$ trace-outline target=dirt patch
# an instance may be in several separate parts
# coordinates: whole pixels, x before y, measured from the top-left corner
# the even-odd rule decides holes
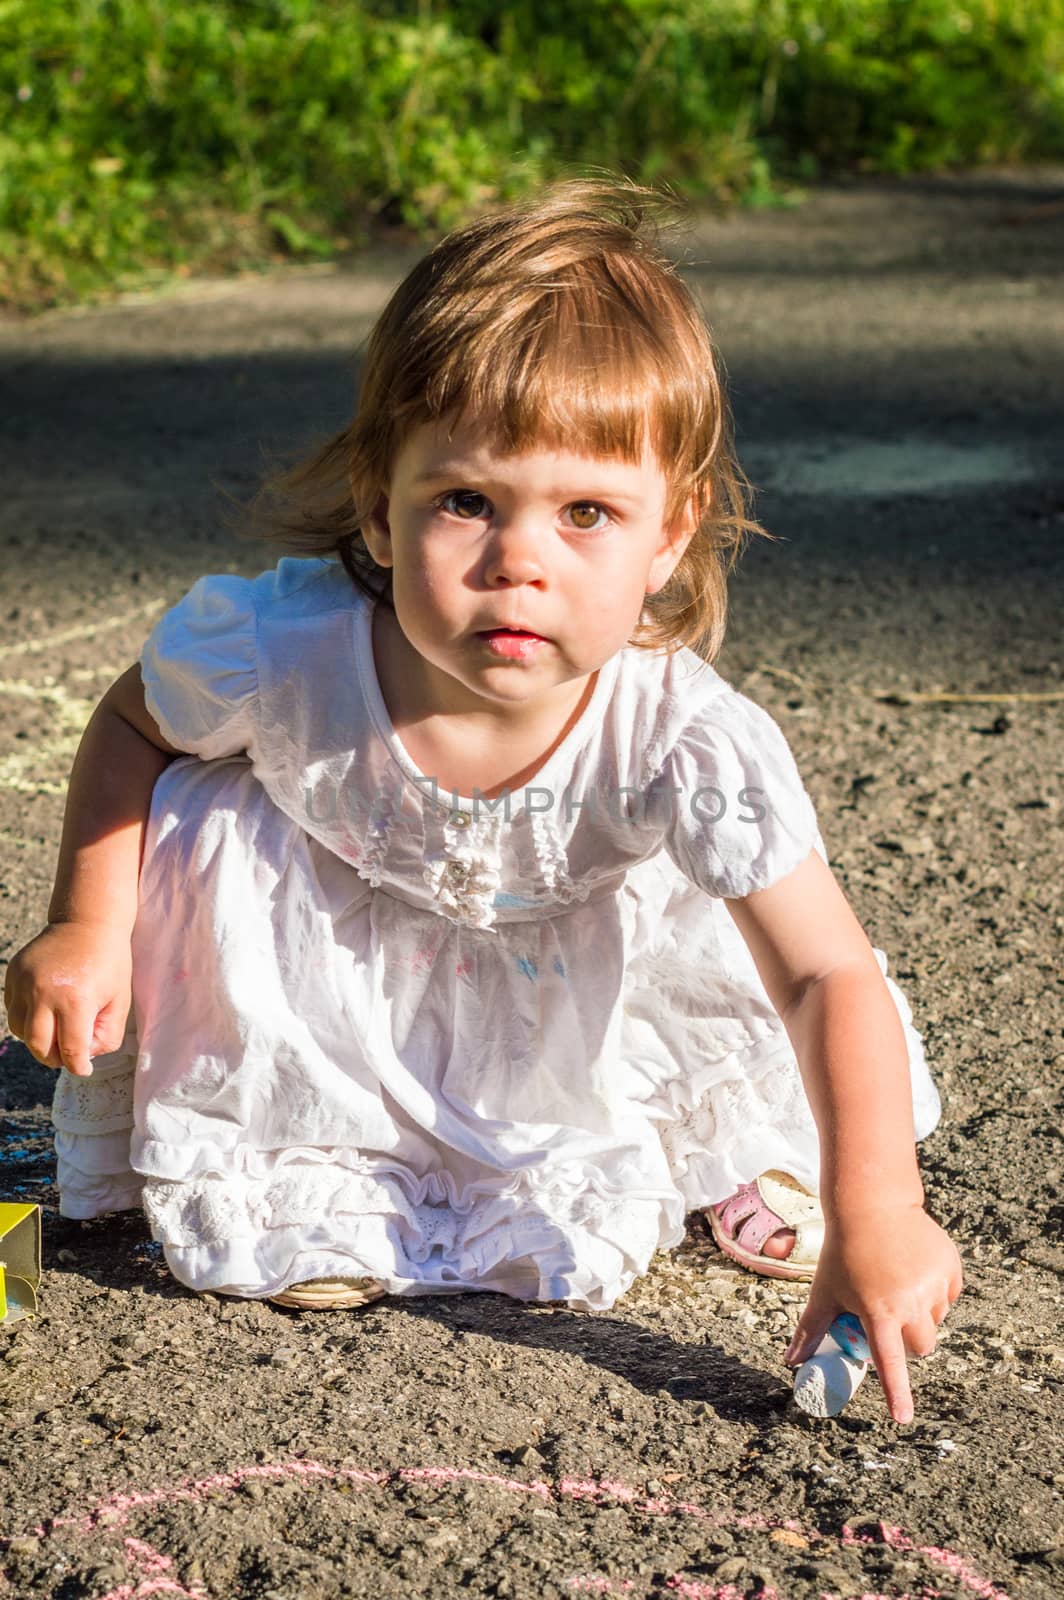
[[[740,448],[764,490],[758,510],[783,543],[753,547],[737,581],[723,673],[777,716],[797,751],[839,879],[909,997],[947,1106],[942,1127],[922,1148],[930,1205],[960,1242],[969,1282],[933,1357],[913,1365],[918,1419],[907,1429],[889,1422],[873,1379],[839,1420],[816,1423],[793,1411],[781,1358],[798,1299],[725,1266],[696,1224],[611,1313],[579,1315],[481,1294],[382,1302],[361,1312],[317,1316],[188,1295],[169,1279],[138,1215],[77,1224],[57,1218],[46,1108],[51,1079],[16,1041],[0,1041],[0,1196],[42,1201],[47,1273],[39,1321],[0,1331],[0,1457],[6,1469],[0,1564],[11,1600],[136,1600],[157,1594],[269,1600],[460,1593],[507,1596],[943,1596],[1048,1600],[1064,1583],[1061,1267],[1062,1249],[1061,705],[1048,699],[905,705],[877,698],[893,692],[1059,693],[1064,474],[1060,462],[1064,324],[1060,278],[1060,173],[859,186],[815,195],[804,210],[705,223],[692,241],[690,271],[706,300],[732,375]],[[0,327],[0,435],[6,448],[0,648],[0,955],[7,960],[44,919],[68,773],[83,725],[105,687],[135,658],[156,615],[205,571],[257,572],[275,560],[224,533],[213,483],[239,490],[254,483],[267,450],[338,427],[349,401],[353,351],[406,259],[382,257],[341,270]]]

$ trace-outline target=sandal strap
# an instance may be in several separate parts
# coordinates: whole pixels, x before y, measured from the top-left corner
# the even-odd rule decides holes
[[[797,1229],[801,1224],[821,1219],[823,1215],[818,1196],[809,1191],[788,1173],[776,1170],[771,1170],[762,1174],[756,1181],[756,1187],[761,1198],[781,1220],[781,1226]]]
[[[795,1234],[795,1243],[785,1262],[790,1266],[815,1268],[821,1251],[824,1237],[824,1218],[818,1197],[807,1190],[786,1172],[773,1170],[762,1174],[756,1181],[741,1186],[732,1196],[712,1208],[724,1232],[742,1249],[753,1255],[760,1255],[767,1239],[782,1229],[791,1229]]]
[[[792,1266],[815,1268],[823,1245],[825,1227],[823,1213],[818,1196],[810,1192],[791,1175],[780,1170],[770,1170],[759,1177],[755,1185],[763,1201],[780,1219],[780,1226],[792,1229],[795,1233],[795,1243],[786,1259]]]
[[[796,1266],[816,1267],[822,1250],[825,1231],[823,1217],[804,1223],[800,1223],[795,1229],[796,1238],[794,1245],[786,1260]]]
[[[760,1254],[765,1241],[785,1224],[766,1204],[755,1182],[743,1186],[726,1201],[713,1208],[725,1232],[743,1249],[755,1255]]]

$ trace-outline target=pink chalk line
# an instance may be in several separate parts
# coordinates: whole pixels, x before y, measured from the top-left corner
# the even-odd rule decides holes
[[[255,1464],[150,1490],[118,1490],[87,1511],[57,1516],[31,1530],[39,1538],[68,1527],[86,1536],[102,1529],[123,1526],[132,1514],[145,1508],[177,1502],[201,1502],[220,1492],[237,1490],[244,1482],[261,1479],[345,1481],[366,1488],[398,1481],[438,1483],[470,1482],[548,1501],[559,1499],[621,1502],[644,1514],[689,1516],[711,1525],[766,1531],[784,1529],[799,1533],[811,1543],[824,1542],[827,1537],[791,1518],[777,1519],[754,1513],[712,1510],[687,1500],[647,1496],[623,1482],[610,1479],[563,1478],[553,1484],[543,1480],[528,1482],[471,1468],[427,1467],[376,1471],[354,1467],[334,1467],[309,1459],[270,1464]],[[880,1522],[880,1539],[843,1527],[841,1544],[849,1546],[882,1542],[895,1549],[921,1554],[982,1600],[1009,1600],[1009,1596],[975,1571],[960,1555],[948,1550],[917,1544],[898,1527]],[[189,1590],[167,1575],[173,1563],[141,1540],[125,1540],[130,1563],[140,1568],[136,1583],[123,1585],[100,1600],[145,1600],[152,1594],[167,1593],[193,1600],[205,1600],[201,1590]],[[733,1586],[701,1583],[675,1574],[665,1584],[692,1600],[739,1600]],[[601,1589],[612,1580],[589,1575],[570,1579],[571,1586]],[[918,1600],[931,1600],[939,1591],[924,1589]],[[882,1596],[862,1595],[858,1600],[888,1600]],[[765,1600],[780,1600],[777,1594],[766,1589]],[[842,1600],[839,1596],[825,1594],[821,1600]],[[7,1547],[11,1539],[0,1537],[0,1546]]]
[[[678,1594],[698,1600],[745,1600],[745,1591],[731,1584],[712,1585],[674,1575],[664,1581],[664,1587],[675,1590]],[[607,1594],[628,1591],[636,1587],[632,1579],[619,1580],[615,1586],[610,1578],[589,1576],[569,1579],[570,1587]],[[766,1586],[761,1592],[761,1600],[779,1600],[778,1592],[771,1586]]]
[[[152,1596],[166,1594],[182,1600],[209,1600],[206,1592],[200,1587],[188,1588],[170,1575],[173,1565],[172,1559],[162,1554],[145,1541],[128,1537],[124,1541],[128,1565],[134,1570],[134,1581],[125,1583],[110,1591],[101,1600],[151,1600]],[[0,1573],[0,1588],[6,1591],[12,1587]]]
[[[732,1583],[715,1584],[674,1575],[663,1581],[663,1587],[675,1591],[691,1600],[745,1600],[745,1591]],[[607,1576],[590,1575],[568,1579],[569,1586],[576,1589],[604,1594],[615,1594],[633,1590],[636,1586],[632,1579],[614,1581]],[[921,1587],[916,1593],[893,1596],[868,1593],[852,1597],[852,1600],[940,1600],[941,1591],[933,1588]],[[779,1592],[770,1584],[761,1591],[761,1600],[780,1600]],[[824,1594],[820,1600],[841,1600],[840,1596]]]
[[[128,1537],[124,1541],[127,1559],[135,1574],[135,1581],[121,1585],[107,1594],[102,1600],[150,1600],[151,1596],[162,1594],[177,1596],[181,1600],[208,1600],[205,1591],[200,1587],[188,1588],[168,1575],[172,1570],[173,1562],[144,1541]]]
[[[976,1572],[955,1552],[932,1546],[919,1546],[898,1527],[883,1522],[879,1523],[881,1540],[892,1548],[901,1551],[914,1551],[945,1570],[972,1592],[986,1600],[1008,1600],[1008,1596]],[[848,1526],[843,1526],[842,1545],[868,1544],[877,1542],[871,1534],[855,1534]]]

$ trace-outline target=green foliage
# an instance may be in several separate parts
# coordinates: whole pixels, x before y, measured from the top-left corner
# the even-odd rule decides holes
[[[487,201],[511,196],[558,172],[608,169],[677,188],[693,198],[770,202],[788,181],[846,167],[897,173],[950,164],[1064,154],[1064,0],[579,0],[296,0],[0,0],[0,298],[30,306],[167,275],[327,255],[356,242],[375,216],[428,233],[451,225]]]

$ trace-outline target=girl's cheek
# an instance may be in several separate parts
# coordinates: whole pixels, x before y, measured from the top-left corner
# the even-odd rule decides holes
[[[415,545],[425,560],[439,563],[452,559],[457,552],[475,550],[482,541],[477,536],[478,529],[474,526],[468,529],[454,523],[444,526],[434,522],[425,527]]]

